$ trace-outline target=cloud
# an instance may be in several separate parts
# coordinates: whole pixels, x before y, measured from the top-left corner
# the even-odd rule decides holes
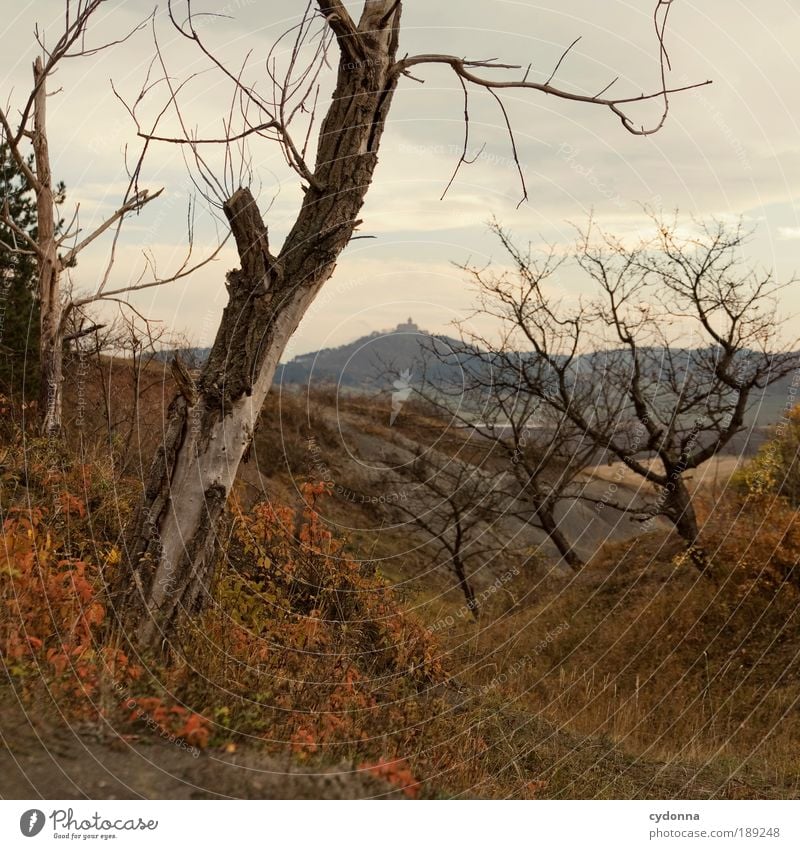
[[[800,12],[787,3],[755,8],[741,0],[677,4],[670,18],[671,82],[678,85],[713,78],[714,85],[674,96],[665,129],[648,138],[630,136],[607,110],[524,91],[504,93],[530,201],[517,210],[522,190],[503,114],[486,91],[471,89],[469,153],[479,154],[474,164],[461,169],[445,200],[439,200],[457,162],[464,137],[464,94],[449,68],[418,67],[415,71],[425,82],[402,78],[387,123],[377,172],[363,211],[361,234],[379,237],[350,246],[329,286],[371,263],[372,284],[329,305],[338,317],[372,304],[381,312],[363,319],[392,323],[387,290],[429,298],[443,314],[467,308],[463,285],[442,281],[451,261],[496,257],[498,251],[484,224],[493,214],[522,241],[568,244],[574,234],[567,221],[582,223],[591,210],[606,227],[634,234],[643,225],[642,202],[700,216],[749,214],[759,220],[765,207],[789,208],[795,199],[800,162],[800,128],[794,104],[799,62],[792,46],[800,40]],[[401,50],[497,58],[531,68],[532,78],[544,79],[575,35],[585,36],[559,69],[556,82],[578,92],[596,91],[619,74],[614,91],[637,93],[659,84],[650,4],[564,0],[554,8],[515,2],[463,0],[455,12],[450,4],[406,4]],[[49,101],[55,174],[67,182],[68,203],[81,201],[81,224],[87,227],[114,207],[125,177],[123,148],[137,149],[134,127],[108,85],[109,77],[129,99],[137,95],[153,51],[146,32],[118,48],[66,63],[55,84],[64,88]],[[253,50],[246,76],[270,95],[262,60],[271,42],[299,14],[296,0],[275,0],[266,7],[251,0],[223,0],[222,6],[198,0],[196,11],[224,8],[233,18],[203,18],[200,23],[204,38],[234,68]],[[186,237],[186,199],[192,190],[181,151],[172,145],[155,145],[146,163],[142,185],[167,188],[165,195],[131,223],[122,237],[132,263],[153,240],[164,257],[181,255]],[[13,91],[12,110],[30,82],[31,29],[37,17],[53,38],[63,17],[63,0],[29,3],[0,30],[0,52],[10,58],[0,88],[2,103]],[[220,265],[170,290],[155,290],[147,296],[148,312],[207,337],[210,309],[218,310],[225,296]],[[299,179],[286,168],[278,147],[260,139],[252,145],[254,174],[265,211],[277,187],[281,190],[266,214],[274,247],[290,228],[302,198]],[[230,91],[222,75],[205,74],[183,91],[186,124],[201,134],[218,132],[230,106]],[[800,266],[800,235],[789,211],[762,221],[752,257],[771,265]],[[161,48],[176,79],[209,65],[159,17]],[[141,11],[131,2],[100,17],[93,35],[98,43],[130,27]],[[314,348],[313,335],[327,333],[323,318],[305,321],[299,337]],[[322,75],[317,115],[321,116],[332,91],[332,69]],[[212,221],[199,220],[198,248],[215,237]],[[103,254],[98,260],[81,259],[80,279],[88,283]],[[649,122],[660,107],[655,101],[636,115]],[[173,115],[162,130],[176,127]],[[346,3],[356,13],[361,3]]]

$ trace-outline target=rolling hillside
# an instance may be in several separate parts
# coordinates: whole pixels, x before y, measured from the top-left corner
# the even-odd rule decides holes
[[[390,330],[377,331],[341,346],[303,354],[280,366],[276,378],[276,385],[312,387],[334,385],[349,392],[375,394],[395,391],[394,380],[400,376],[413,392],[427,383],[426,392],[435,392],[435,387],[458,388],[463,378],[463,367],[468,364],[473,370],[476,364],[465,362],[464,343],[450,337],[431,334],[409,319]],[[791,393],[792,375],[752,395],[746,419],[747,432],[732,442],[728,450],[732,453],[751,453],[764,438],[764,431],[779,420],[788,402],[797,397]],[[488,359],[489,355],[476,349],[471,355],[478,359]],[[584,358],[578,358],[575,369],[579,369]],[[691,361],[691,351],[686,351],[687,361]],[[608,352],[599,356],[613,355],[617,352]]]

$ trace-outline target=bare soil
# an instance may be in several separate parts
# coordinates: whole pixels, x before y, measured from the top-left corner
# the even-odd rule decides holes
[[[208,748],[196,758],[187,750],[165,742],[128,741],[115,734],[93,726],[71,727],[53,711],[24,709],[10,687],[2,686],[0,696],[0,798],[7,799],[270,799],[326,799],[335,800],[401,797],[393,787],[346,764],[321,772],[303,772],[299,766],[268,756],[255,745],[228,752]]]

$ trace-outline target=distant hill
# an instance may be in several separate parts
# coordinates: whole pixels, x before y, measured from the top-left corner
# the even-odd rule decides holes
[[[488,356],[477,348],[464,354],[464,343],[451,337],[432,335],[409,318],[392,329],[373,332],[346,344],[296,356],[290,361],[279,365],[275,379],[276,384],[305,386],[333,384],[348,391],[371,393],[391,391],[398,388],[393,383],[400,377],[408,387],[420,387],[424,381],[434,386],[458,387],[464,365],[475,368],[474,358],[483,359]],[[748,429],[761,430],[777,422],[783,414],[787,401],[797,395],[791,393],[791,374],[761,392],[754,392],[746,419]],[[191,368],[199,368],[208,356],[210,348],[191,348],[178,351]],[[168,362],[177,351],[166,350],[159,353],[158,358]]]
[[[276,376],[276,382],[287,384],[333,384],[357,391],[378,391],[390,389],[396,377],[402,374],[410,385],[419,385],[425,376],[432,380],[440,378],[458,366],[454,360],[443,365],[432,353],[432,349],[450,354],[452,348],[463,347],[462,342],[443,336],[433,336],[410,319],[406,322],[399,324],[394,329],[374,332],[348,344],[297,356],[289,362],[281,365]]]
[[[410,318],[393,329],[373,332],[348,344],[300,355],[281,365],[276,375],[276,383],[306,385],[332,384],[354,391],[374,392],[390,390],[396,377],[404,373],[410,386],[419,386],[425,379],[434,385],[458,386],[462,367],[465,363],[462,342],[446,336],[432,336]],[[784,410],[792,380],[790,376],[779,381],[760,393],[755,390],[746,420],[748,428],[761,429],[778,422]],[[482,358],[487,355],[476,349],[466,356]],[[432,354],[434,348],[440,356]]]

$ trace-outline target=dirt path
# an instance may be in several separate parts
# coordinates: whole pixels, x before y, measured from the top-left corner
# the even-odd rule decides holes
[[[355,772],[347,765],[321,774],[305,773],[284,761],[269,757],[254,746],[231,753],[210,749],[195,757],[185,749],[166,743],[126,742],[110,735],[105,741],[93,727],[71,728],[55,715],[23,709],[13,692],[5,685],[0,691],[0,799],[204,799],[227,798],[252,799],[354,799],[399,797],[397,791],[389,785],[370,776]]]

